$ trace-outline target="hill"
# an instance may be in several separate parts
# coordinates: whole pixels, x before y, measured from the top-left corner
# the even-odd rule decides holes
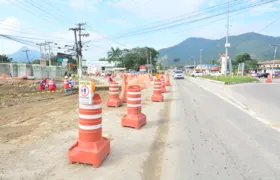
[[[19,49],[19,50],[12,54],[9,54],[8,57],[13,59],[13,62],[28,62],[26,55],[26,53],[22,51],[25,50],[29,49],[28,53],[30,61],[37,59],[40,59],[40,52],[36,50],[32,50],[25,46],[23,46],[23,47]]]
[[[183,64],[194,64],[194,60],[197,64],[200,60],[200,49],[203,49],[202,54],[202,63],[209,63],[213,60],[219,59],[219,54],[224,53],[225,51],[225,38],[214,40],[199,38],[192,37],[187,39],[175,46],[159,50],[160,56],[161,59],[164,55],[168,60],[168,65]],[[269,60],[273,58],[274,49],[269,44],[280,44],[280,37],[275,37],[254,33],[247,33],[236,36],[230,36],[229,41],[231,44],[229,51],[231,58],[235,58],[239,54],[247,52],[255,59],[262,61],[263,60]],[[180,62],[174,62],[174,58],[180,58]]]

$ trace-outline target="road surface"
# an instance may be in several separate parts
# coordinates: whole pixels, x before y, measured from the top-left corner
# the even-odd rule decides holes
[[[168,135],[162,144],[161,149],[165,150],[161,157],[161,163],[157,164],[160,168],[155,168],[154,174],[160,174],[157,177],[163,180],[177,179],[200,180],[237,180],[241,179],[256,180],[275,180],[280,179],[280,136],[279,132],[258,121],[246,113],[235,107],[209,92],[187,80],[178,80],[173,81],[172,92],[173,94],[170,108],[170,117]]]
[[[229,94],[236,100],[243,104],[248,108],[249,108],[257,114],[263,119],[267,122],[276,126],[280,125],[280,120],[279,116],[280,108],[279,103],[280,105],[280,94],[279,92],[280,88],[280,84],[243,84],[232,86],[231,85],[228,89]]]

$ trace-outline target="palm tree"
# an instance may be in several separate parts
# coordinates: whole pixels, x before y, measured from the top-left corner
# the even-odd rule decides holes
[[[110,50],[107,54],[108,56],[108,60],[109,62],[113,61],[115,62],[115,66],[116,66],[116,62],[120,60],[122,53],[122,52],[118,47],[114,49],[112,46]]]

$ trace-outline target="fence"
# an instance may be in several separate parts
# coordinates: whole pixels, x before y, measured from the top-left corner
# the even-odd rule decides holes
[[[40,65],[36,64],[30,64],[16,63],[18,64],[12,63],[0,63],[0,75],[3,73],[7,74],[7,75],[12,77],[25,76],[25,75],[30,76],[34,76],[36,80],[37,79],[48,78],[52,78],[63,77],[65,72],[66,70],[67,72],[67,68],[59,66],[51,66],[41,67]]]

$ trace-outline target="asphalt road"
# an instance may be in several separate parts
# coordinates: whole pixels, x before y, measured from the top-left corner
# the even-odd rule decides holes
[[[237,85],[228,87],[228,91],[234,99],[235,99],[254,111],[255,112],[262,118],[269,123],[279,126],[280,126],[280,120],[279,116],[280,108],[280,94],[279,92],[280,88],[280,84],[239,84],[241,85]]]
[[[167,180],[174,179],[191,180],[237,180],[241,179],[252,180],[280,180],[280,133],[261,123],[252,117],[221,99],[187,80],[177,80],[173,82],[172,90],[173,95],[171,103],[169,127],[168,135],[162,147],[164,151],[162,158],[162,162],[157,166],[161,166],[160,179]]]

